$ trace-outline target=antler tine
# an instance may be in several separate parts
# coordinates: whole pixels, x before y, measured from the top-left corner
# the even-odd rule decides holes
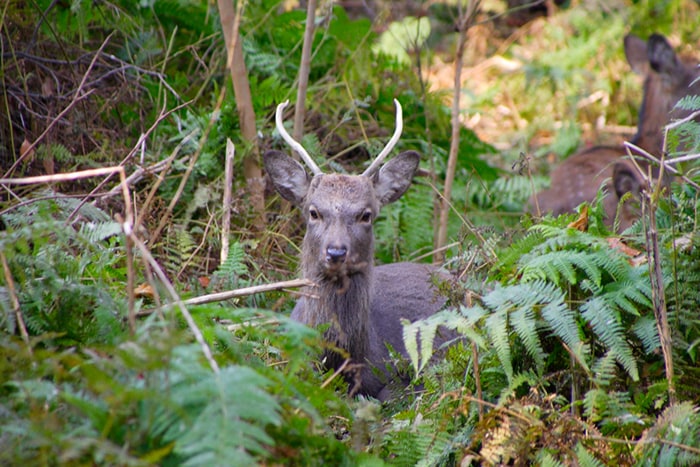
[[[289,100],[288,100],[278,105],[276,111],[276,128],[284,140],[290,145],[292,149],[298,153],[315,176],[323,173],[300,143],[294,140],[285,129],[283,122],[283,111],[289,103]]]
[[[398,100],[394,98],[394,102],[396,109],[396,128],[394,133],[388,143],[367,169],[363,172],[362,176],[368,176],[374,173],[389,153],[391,152],[398,141],[401,135],[403,127],[402,112],[402,108]]]

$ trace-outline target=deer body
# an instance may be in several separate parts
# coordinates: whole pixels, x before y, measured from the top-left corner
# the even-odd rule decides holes
[[[623,203],[618,210],[619,200],[628,192],[639,193],[646,182],[633,163],[626,158],[627,150],[622,146],[597,146],[578,153],[570,157],[551,172],[551,188],[539,192],[530,199],[528,206],[530,212],[550,212],[556,215],[573,211],[580,203],[593,201],[601,185],[607,194],[604,203],[607,224],[611,227],[617,215],[619,230],[624,230],[636,220],[638,213],[629,203]],[[695,65],[681,61],[663,36],[654,34],[646,42],[632,35],[625,36],[625,52],[627,60],[633,71],[644,76],[644,95],[640,111],[637,132],[631,142],[651,154],[658,155],[663,152],[663,128],[672,118],[679,118],[688,113],[673,108],[683,96],[700,94],[700,84],[696,80],[700,75],[700,69]],[[639,159],[638,164],[645,172],[649,167],[649,161]],[[654,167],[651,175],[658,178],[658,168]],[[666,177],[664,183],[669,181]]]
[[[299,299],[292,313],[292,318],[310,326],[328,324],[323,338],[333,347],[324,352],[323,359],[328,368],[339,369],[348,357],[360,373],[348,378],[352,394],[357,392],[382,399],[389,397],[387,365],[392,361],[386,344],[405,357],[401,319],[413,321],[435,314],[442,306],[445,299],[436,299],[432,286],[432,276],[437,270],[425,264],[397,263],[374,267],[373,263],[374,251],[373,222],[382,206],[397,200],[408,188],[419,163],[420,155],[413,151],[404,152],[392,159],[376,172],[368,171],[361,175],[324,174],[312,166],[315,176],[309,176],[303,166],[282,152],[269,150],[264,156],[265,169],[280,195],[300,207],[307,228],[302,247],[301,269],[304,277],[313,280],[316,284],[307,295]]]

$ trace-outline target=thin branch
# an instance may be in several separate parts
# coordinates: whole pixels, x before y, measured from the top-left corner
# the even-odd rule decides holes
[[[235,150],[235,146],[231,140],[227,138],[226,147],[223,204],[221,239],[221,245],[220,260],[222,264],[228,259],[229,249],[230,222],[233,184],[233,174]]]
[[[192,101],[190,100],[171,109],[172,110],[165,111],[166,103],[165,101],[158,117],[145,133],[142,134],[137,142],[131,150],[122,160],[119,165],[124,166],[143,145],[148,137],[163,120],[171,114],[189,105]],[[111,179],[111,174],[98,184],[75,208],[72,213],[68,216],[67,221],[68,222],[77,214],[82,206],[86,203],[88,199],[92,197]]]
[[[226,88],[222,86],[214,109],[211,113],[207,126],[199,139],[199,143],[197,149],[190,159],[190,161],[181,179],[178,187],[166,210],[163,214],[157,227],[151,236],[151,241],[155,243],[168,222],[176,205],[179,201],[194,169],[196,163],[203,150],[210,132],[219,117],[220,111],[224,98]]]
[[[294,279],[292,280],[260,285],[242,288],[230,291],[220,292],[196,297],[180,302],[181,305],[189,306],[190,305],[199,305],[216,302],[219,302],[241,297],[283,289],[304,287],[316,285],[313,281],[306,279]],[[151,314],[154,310],[150,309],[139,312],[139,316],[143,316]]]
[[[169,294],[173,302],[170,306],[175,306],[179,309],[187,324],[201,348],[210,366],[215,373],[219,373],[219,367],[214,359],[210,348],[196,324],[193,318],[178,295],[173,286],[160,266],[153,257],[148,249],[145,245],[134,233],[131,224],[124,222],[124,233],[129,236],[139,250],[144,258],[149,264]]]
[[[448,161],[444,184],[443,199],[441,204],[437,235],[435,241],[435,248],[437,252],[447,241],[448,214],[450,210],[449,203],[452,196],[452,187],[456,171],[458,155],[461,125],[459,119],[461,95],[461,75],[467,40],[467,33],[473,22],[480,5],[480,0],[468,0],[467,10],[462,13],[462,5],[461,0],[458,4],[460,11],[460,16],[458,20],[458,27],[459,33],[455,64],[455,72],[452,108],[452,131]],[[434,261],[443,262],[445,257],[443,251],[435,254]]]
[[[20,334],[27,347],[28,352],[32,355],[32,350],[30,345],[29,338],[23,318],[18,297],[17,296],[15,285],[6,257],[3,251],[0,251],[0,260],[2,264],[5,279],[15,315]]]

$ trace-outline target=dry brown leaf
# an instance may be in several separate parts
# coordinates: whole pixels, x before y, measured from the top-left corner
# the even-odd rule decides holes
[[[35,151],[32,147],[31,143],[26,139],[24,139],[20,147],[20,157],[23,158],[27,157],[31,160],[34,156]]]
[[[155,298],[155,292],[150,284],[146,283],[140,285],[135,288],[134,293],[137,298],[147,297],[150,298]]]
[[[583,206],[580,213],[578,218],[574,221],[567,225],[567,227],[576,229],[583,232],[587,231],[588,225],[588,206]]]

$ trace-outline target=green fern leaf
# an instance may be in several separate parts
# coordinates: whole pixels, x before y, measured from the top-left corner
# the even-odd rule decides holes
[[[617,360],[625,369],[634,381],[639,380],[639,375],[636,360],[625,336],[624,331],[614,310],[602,299],[598,297],[594,297],[586,302],[581,307],[582,315],[591,326],[594,331],[607,347]]]

